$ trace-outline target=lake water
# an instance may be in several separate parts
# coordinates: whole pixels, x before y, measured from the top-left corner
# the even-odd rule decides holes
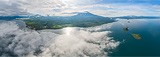
[[[117,22],[114,22],[110,30],[113,32],[109,35],[111,36],[115,39],[119,41],[121,41],[121,43],[117,49],[115,49],[113,53],[109,55],[112,56],[160,56],[160,19],[138,19],[126,20],[122,19]],[[140,35],[142,39],[138,40],[133,37],[132,34],[138,34]],[[126,31],[122,28],[125,28],[128,27],[128,31]]]
[[[24,23],[20,21],[0,21],[0,44],[1,42],[0,49],[0,57],[2,56],[6,57],[9,56],[13,57],[13,56],[17,57],[28,56],[30,57],[35,56],[50,57],[54,56],[56,57],[60,56],[69,57],[76,57],[80,56],[83,57],[87,56],[92,57],[97,56],[95,57],[122,56],[160,56],[160,29],[160,19],[134,19],[130,20],[120,19],[116,22],[106,24],[99,26],[85,28],[79,27],[68,27],[61,29],[54,29],[36,30],[32,30],[25,27],[25,23]],[[136,34],[140,35],[141,39],[137,39],[132,36],[132,34]]]

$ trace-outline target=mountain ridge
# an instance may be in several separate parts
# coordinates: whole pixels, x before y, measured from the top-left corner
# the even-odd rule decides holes
[[[29,16],[0,16],[0,20],[6,20],[4,19],[9,20],[10,20],[18,18],[45,18],[43,17],[48,18],[48,17],[55,18],[65,18],[63,17],[68,18],[81,18],[79,17],[84,18],[86,18],[84,17],[89,18],[96,18],[97,17],[106,18],[119,19],[117,18],[122,19],[146,19],[144,18],[148,19],[152,19],[155,18],[156,19],[160,18],[160,16],[137,16],[135,15],[125,16],[111,17],[107,17],[101,16],[91,13],[87,11],[83,12],[74,12],[75,15],[71,16],[48,16],[50,15],[46,16],[43,16],[38,14]]]
[[[112,18],[118,19],[116,18],[123,19],[159,19],[160,17],[160,16],[138,16],[132,15],[130,16],[126,16],[114,17]]]
[[[44,16],[37,16],[39,15],[35,16],[31,16],[30,19],[23,20],[27,25],[29,28],[38,30],[45,29],[58,29],[66,27],[89,27],[96,26],[108,23],[115,22],[115,20],[113,20],[113,19],[100,16],[92,14],[92,13],[87,12],[85,13],[78,13],[77,15],[71,16],[46,16],[48,17]]]

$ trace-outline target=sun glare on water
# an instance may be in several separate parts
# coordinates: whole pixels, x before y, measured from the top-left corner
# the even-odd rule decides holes
[[[64,34],[68,35],[72,35],[70,34],[72,33],[74,29],[69,27],[68,28],[64,28]]]

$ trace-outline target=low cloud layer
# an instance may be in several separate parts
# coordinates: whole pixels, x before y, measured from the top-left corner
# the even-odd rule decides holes
[[[111,49],[115,49],[120,43],[120,42],[114,40],[110,37],[107,36],[107,35],[112,32],[106,31],[98,32],[98,30],[108,29],[106,28],[102,28],[105,26],[107,27],[108,25],[104,25],[95,27],[87,28],[68,27],[66,28],[55,30],[42,30],[38,31],[32,30],[25,28],[24,23],[23,26],[19,23],[16,22],[18,21],[4,21],[0,23],[0,44],[1,42],[0,49],[0,56],[4,57],[9,56],[16,56],[23,57],[21,56],[28,57],[36,57],[40,56],[45,57],[106,57],[110,51]],[[100,27],[97,29],[95,28]],[[21,23],[23,23],[22,21]]]

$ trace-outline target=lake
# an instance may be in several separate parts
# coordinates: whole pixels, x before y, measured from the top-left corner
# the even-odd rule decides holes
[[[110,30],[113,32],[110,35],[110,36],[119,41],[121,41],[121,43],[117,49],[115,49],[113,53],[109,55],[112,56],[160,56],[160,43],[159,45],[160,41],[160,19],[133,19],[131,20],[121,19],[118,21],[113,23],[113,24]],[[133,34],[138,34],[142,37],[141,38],[140,40],[135,39],[132,35]],[[124,28],[128,27],[128,31],[124,30]]]
[[[124,19],[116,19],[119,21],[115,22],[109,23],[98,26],[92,27],[67,27],[60,29],[51,29],[35,30],[27,28],[24,22],[15,20],[9,21],[0,21],[0,44],[1,42],[0,49],[0,56],[6,56],[4,57],[11,56],[16,56],[14,57],[23,56],[35,56],[50,57],[54,56],[56,57],[60,56],[77,57],[83,57],[87,56],[92,57],[106,57],[111,56],[109,57],[122,56],[160,56],[160,30],[159,32],[160,26],[160,19],[128,19],[130,20]],[[141,37],[139,39],[135,38],[137,37]],[[137,36],[136,37],[134,36],[133,38],[133,34]]]

